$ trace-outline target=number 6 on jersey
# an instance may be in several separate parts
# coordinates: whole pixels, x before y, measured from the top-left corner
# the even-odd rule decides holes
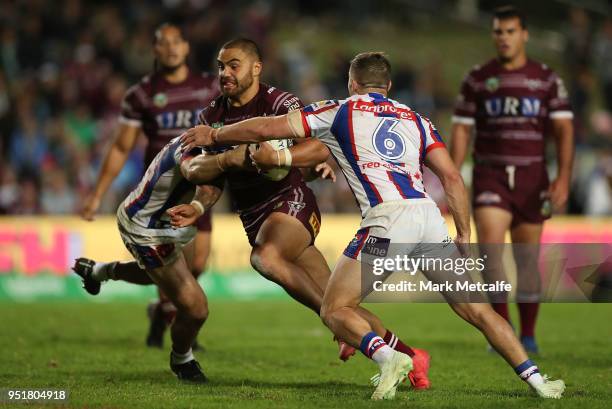
[[[376,152],[384,158],[390,160],[395,160],[400,158],[404,155],[406,147],[403,139],[400,134],[394,131],[395,126],[399,123],[399,120],[391,118],[384,118],[374,132],[372,142]]]

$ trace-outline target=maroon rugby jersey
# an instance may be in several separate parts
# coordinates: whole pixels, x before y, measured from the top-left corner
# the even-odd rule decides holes
[[[254,117],[283,115],[294,109],[300,109],[303,105],[299,98],[288,92],[283,91],[265,84],[261,83],[257,95],[246,104],[240,107],[231,106],[227,98],[220,94],[200,115],[200,122],[213,128],[231,124]],[[273,181],[259,174],[254,170],[246,170],[230,171],[225,174],[232,197],[238,210],[243,211],[261,202],[285,189],[304,183],[301,172],[297,168],[292,168],[287,176],[279,181]],[[212,153],[234,148],[234,147],[211,149]]]
[[[205,73],[195,73],[190,71],[187,78],[179,83],[169,83],[160,72],[146,76],[138,83],[129,88],[121,104],[120,122],[140,127],[148,140],[145,158],[146,166],[150,163],[155,156],[170,140],[179,135],[187,129],[195,126],[200,111],[210,103],[213,98],[219,94],[218,82],[212,75]]]
[[[566,89],[561,79],[548,66],[529,59],[524,67],[513,70],[506,70],[496,58],[483,65],[475,67],[463,81],[453,116],[453,122],[476,126],[476,135],[474,153],[476,162],[512,165],[526,165],[542,161],[545,149],[545,134],[549,118],[573,118]]]

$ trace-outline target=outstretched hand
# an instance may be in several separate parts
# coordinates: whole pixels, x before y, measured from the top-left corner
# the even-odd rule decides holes
[[[327,163],[326,162],[322,162],[315,166],[314,170],[317,175],[322,179],[330,179],[334,184],[336,181],[336,177],[335,172],[334,172],[332,167]]]

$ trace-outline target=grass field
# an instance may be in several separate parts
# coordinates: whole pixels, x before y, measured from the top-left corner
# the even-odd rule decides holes
[[[445,305],[370,305],[408,343],[429,349],[432,355],[432,390],[414,393],[404,386],[394,402],[372,402],[368,400],[372,390],[367,381],[377,368],[361,356],[356,356],[345,364],[336,359],[337,348],[327,331],[312,313],[290,301],[262,302],[212,302],[211,306],[211,315],[200,337],[207,351],[196,354],[211,382],[203,386],[184,385],[175,380],[168,367],[168,351],[146,349],[143,342],[146,326],[143,304],[44,303],[26,304],[0,304],[2,328],[0,335],[0,388],[62,388],[71,391],[67,408],[299,408],[322,407],[358,409],[364,407],[457,408],[609,408],[612,401],[612,305],[563,304],[543,306],[540,327],[542,356],[536,358],[542,372],[567,380],[566,397],[559,401],[539,401],[498,356],[485,352],[485,342],[479,333],[455,317]],[[7,404],[3,407],[63,407],[59,405]]]

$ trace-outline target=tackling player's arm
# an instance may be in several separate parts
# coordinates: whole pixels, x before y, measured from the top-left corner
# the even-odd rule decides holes
[[[186,131],[181,138],[184,148],[188,150],[198,146],[225,145],[255,143],[277,139],[297,139],[306,137],[306,133],[302,121],[302,116],[301,111],[290,111],[288,114],[274,117],[261,117],[253,118],[234,124],[225,126],[221,128],[213,128],[203,125],[197,126]]]
[[[309,181],[319,177],[323,179],[330,179],[335,182],[336,178],[334,171],[326,162],[330,155],[329,149],[321,142],[315,139],[298,139],[296,144],[287,149],[275,150],[267,143],[261,143],[256,148],[252,144],[250,148],[250,157],[254,165],[258,170],[263,171],[276,167],[283,166],[290,166],[300,168],[304,176],[305,180]]]
[[[289,148],[289,152],[296,164],[294,166],[299,167],[305,181],[309,182],[318,178],[325,179],[331,179],[334,183],[336,180],[334,169],[327,163],[330,153],[329,148],[317,139],[311,138],[307,139],[297,139],[295,145]],[[258,163],[255,159],[254,164]]]
[[[557,209],[561,207],[566,203],[569,193],[569,188],[573,163],[574,148],[573,135],[573,124],[571,119],[567,118],[552,119],[552,131],[555,141],[557,155],[558,171],[556,179],[551,183],[549,191],[553,205]]]
[[[437,175],[441,182],[445,191],[449,208],[454,220],[457,232],[456,242],[467,244],[470,239],[470,220],[468,200],[468,196],[460,173],[455,165],[446,149],[432,149],[426,156],[425,160],[428,167]]]
[[[451,134],[450,153],[452,160],[457,168],[460,169],[465,159],[472,134],[473,126],[468,124],[455,122],[452,126]]]
[[[223,174],[227,169],[245,168],[247,158],[246,145],[217,154],[207,153],[184,159],[181,163],[181,171],[186,179],[195,184],[205,184],[213,181]]]
[[[302,113],[298,109],[283,115],[272,117],[261,117],[253,118],[234,124],[215,129],[202,125],[192,128],[185,132],[181,138],[184,149],[189,150],[198,146],[210,146],[216,144],[222,145],[255,143],[278,139],[299,139],[307,137],[302,118]],[[330,167],[324,162],[329,155],[329,150],[321,143],[317,141],[310,144],[306,143],[300,148],[298,144],[290,150],[284,150],[274,154],[277,160],[274,166],[293,166],[298,167],[302,165],[315,167],[315,172],[319,172],[321,178],[330,178],[335,182],[335,175]],[[295,162],[293,156],[294,151],[298,156]]]
[[[85,203],[81,211],[81,216],[86,220],[93,220],[94,215],[98,209],[102,198],[114,180],[120,172],[128,158],[137,140],[140,131],[140,127],[127,124],[120,124],[114,141],[104,159],[96,184],[94,191],[86,198]]]
[[[193,199],[190,204],[182,204],[171,208],[166,211],[169,216],[173,227],[184,227],[195,224],[197,220],[204,212],[212,207],[218,200],[222,193],[222,189],[214,185],[198,185]]]
[[[288,149],[291,154],[292,160],[292,166],[300,168],[312,168],[328,159],[330,155],[330,151],[323,143],[316,139],[312,138],[308,139],[297,139],[295,144]]]

